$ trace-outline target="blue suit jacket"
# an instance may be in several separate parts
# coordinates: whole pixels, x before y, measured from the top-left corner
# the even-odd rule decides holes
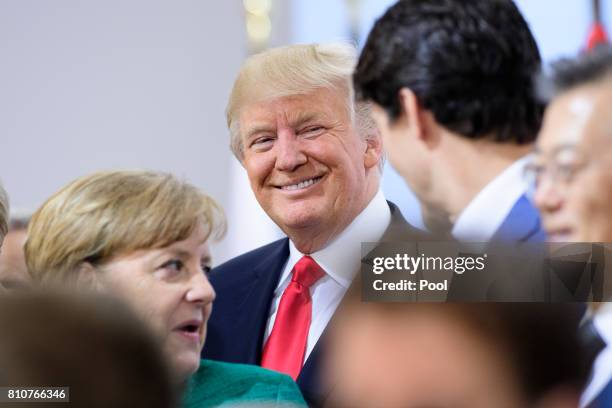
[[[490,240],[500,242],[518,242],[522,243],[529,242],[541,242],[545,241],[545,233],[542,227],[539,212],[531,203],[524,193],[517,201],[504,221]]]
[[[608,408],[612,407],[612,382],[611,380],[601,392],[586,408]]]
[[[284,238],[237,257],[214,269],[211,274],[210,280],[217,294],[211,318],[208,323],[207,338],[203,352],[203,358],[215,360],[259,365],[261,361],[264,335],[273,298],[273,294],[289,255],[289,238]],[[309,356],[297,379],[298,385],[309,405],[319,406],[327,393],[319,383],[318,369],[325,331]],[[381,241],[418,239],[423,233],[407,223],[396,206],[389,202],[391,213],[391,223]]]

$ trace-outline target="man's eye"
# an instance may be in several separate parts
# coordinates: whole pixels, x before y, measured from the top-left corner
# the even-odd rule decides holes
[[[564,181],[571,181],[575,173],[578,166],[574,164],[566,163],[562,163],[564,164],[558,164],[557,167],[557,173],[559,178]]]
[[[207,263],[202,263],[201,268],[205,275],[208,276],[210,273],[212,269],[210,265]]]
[[[260,137],[254,140],[251,144],[252,147],[259,148],[264,147],[268,145],[273,141],[273,137],[269,137],[265,136],[267,137]]]
[[[304,128],[298,133],[308,136],[313,136],[318,135],[324,131],[326,129],[322,126],[315,125]]]

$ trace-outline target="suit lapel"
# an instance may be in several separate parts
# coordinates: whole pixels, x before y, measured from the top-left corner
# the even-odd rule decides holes
[[[253,364],[260,365],[263,339],[274,291],[278,283],[279,278],[289,255],[288,239],[282,239],[253,269],[253,274],[246,277],[240,286],[244,289],[235,295],[236,312],[232,315],[237,317],[233,323],[235,336],[238,343],[243,345],[244,361]]]

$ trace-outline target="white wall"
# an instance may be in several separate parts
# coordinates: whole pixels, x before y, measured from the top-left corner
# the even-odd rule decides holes
[[[0,0],[0,177],[9,193],[14,207],[34,209],[53,192],[74,178],[99,169],[118,168],[148,168],[172,172],[196,184],[215,197],[226,207],[229,203],[230,162],[227,132],[223,113],[230,87],[247,51],[241,1],[163,0],[115,0],[93,1],[65,0]],[[222,249],[217,258],[227,258]]]

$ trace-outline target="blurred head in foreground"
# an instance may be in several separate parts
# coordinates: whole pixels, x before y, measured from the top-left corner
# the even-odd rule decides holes
[[[26,239],[28,222],[29,224],[30,214],[14,214],[12,211],[8,225],[8,232],[5,237],[0,254],[0,284],[9,290],[29,287],[31,283],[31,279],[25,263],[24,246]]]
[[[552,240],[564,242],[612,242],[612,48],[605,45],[574,60],[566,59],[553,64],[551,77],[541,79],[540,90],[543,98],[550,100],[545,116],[543,128],[539,136],[533,162],[529,168],[528,173],[535,188],[535,202],[542,214],[544,226]]]
[[[188,183],[180,181],[168,174],[144,171],[111,171],[97,173],[77,179],[52,196],[31,218],[25,250],[27,265],[34,281],[46,285],[60,284],[111,293],[127,301],[158,335],[168,356],[177,381],[182,382],[198,369],[206,332],[206,327],[215,293],[206,276],[211,264],[208,242],[209,238],[220,235],[225,227],[221,208],[210,198]]]
[[[535,407],[576,408],[579,396],[587,371],[581,364],[576,335],[579,317],[573,310],[562,305],[532,304],[393,304],[352,302],[344,308],[338,318],[328,354],[328,380],[334,388],[328,402],[330,407],[475,408],[514,408]]]
[[[76,296],[73,292],[16,292],[0,298],[0,386],[45,387],[70,387],[69,393],[70,403],[41,404],[45,406],[92,408],[105,408],[112,407],[125,408],[150,407],[168,408],[173,406],[174,396],[169,374],[163,357],[144,324],[121,304],[107,297],[93,294]],[[16,402],[16,407],[25,405]]]

